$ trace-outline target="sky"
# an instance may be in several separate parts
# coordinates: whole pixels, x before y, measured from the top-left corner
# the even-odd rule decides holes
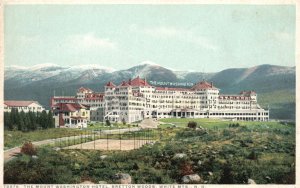
[[[155,63],[174,70],[191,71],[216,72],[229,68],[251,67],[263,64],[290,66],[295,66],[295,5],[289,5],[115,5],[97,5],[5,5],[4,10],[4,58],[5,66],[15,65],[20,66],[32,66],[38,64],[50,63],[65,66],[92,64],[108,67],[118,70],[132,67],[146,61]]]

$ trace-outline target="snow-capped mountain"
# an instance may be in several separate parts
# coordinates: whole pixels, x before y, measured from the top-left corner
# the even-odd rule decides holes
[[[33,82],[44,80],[55,81],[63,82],[81,78],[84,79],[92,79],[98,77],[103,74],[108,73],[115,71],[114,69],[93,64],[89,65],[60,66],[55,64],[48,63],[44,64],[40,64],[29,67],[15,66],[9,66],[5,67],[5,81],[17,81],[25,85],[29,84]]]
[[[281,117],[288,119],[293,117],[295,107],[292,101],[295,97],[295,67],[289,67],[269,65],[263,65],[247,68],[238,68],[228,69],[214,73],[207,73],[192,71],[175,71],[161,66],[150,61],[140,63],[136,66],[123,70],[117,70],[97,65],[87,65],[61,66],[53,64],[45,64],[29,67],[13,66],[5,67],[5,80],[4,89],[5,99],[37,100],[47,108],[50,96],[53,96],[54,92],[58,95],[74,95],[77,89],[82,86],[91,88],[96,91],[103,91],[105,83],[112,81],[118,85],[124,80],[132,79],[138,76],[146,78],[148,82],[152,81],[190,83],[195,83],[204,79],[213,82],[215,86],[221,89],[223,93],[237,93],[243,90],[256,90],[259,94],[259,100],[266,101],[270,104],[277,104],[273,107],[279,109],[273,111],[274,116],[279,116],[289,109],[293,111]]]

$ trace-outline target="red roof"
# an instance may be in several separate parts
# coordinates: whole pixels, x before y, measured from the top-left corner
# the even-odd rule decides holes
[[[74,102],[74,103],[78,101],[80,99],[78,99],[74,97],[52,97],[50,101],[50,105],[52,109],[53,108],[55,104],[62,102],[62,100],[65,101],[67,100],[69,102]]]
[[[110,81],[111,82],[109,82],[105,85],[108,87],[116,87],[116,85],[112,84],[114,83]]]
[[[130,86],[127,82],[123,81],[120,86],[125,86],[126,87]]]
[[[139,76],[134,79],[133,80],[129,79],[128,82],[124,81],[118,86],[152,86],[146,82],[148,81],[141,79]],[[106,86],[111,87],[116,87],[112,82],[108,82],[106,85]]]
[[[190,89],[184,88],[176,88],[162,87],[156,87],[156,90],[173,91],[192,91]]]
[[[78,110],[86,108],[86,106],[76,103],[59,103],[54,106],[57,106],[60,111],[71,112],[78,111]]]
[[[88,88],[80,87],[78,90],[78,92],[82,93],[85,92],[94,92],[92,90]]]
[[[205,81],[202,81],[196,84],[191,88],[192,90],[207,89],[219,89],[215,87],[214,87],[212,83],[213,82],[209,83]]]
[[[41,105],[36,101],[20,101],[10,100],[8,101],[4,101],[4,105],[5,104],[8,106],[15,107],[28,106],[33,103],[35,103],[39,105]]]
[[[134,86],[152,86],[146,82],[148,81],[141,79],[138,75],[138,77],[132,80],[129,80],[128,83],[129,85]]]

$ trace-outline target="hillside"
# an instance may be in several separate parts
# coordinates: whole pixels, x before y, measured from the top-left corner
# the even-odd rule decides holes
[[[134,67],[124,70],[115,71],[110,68],[103,67],[96,65],[84,65],[69,67],[63,67],[52,64],[46,64],[27,68],[14,66],[9,67],[5,67],[5,79],[4,90],[5,100],[13,99],[18,100],[36,100],[46,107],[48,107],[50,97],[54,95],[74,95],[77,89],[82,86],[91,88],[96,91],[103,91],[105,82],[112,81],[118,84],[122,81],[139,76],[145,78],[149,81],[174,82],[185,83],[195,83],[201,80],[205,79],[213,82],[216,87],[220,88],[220,92],[231,94],[238,93],[242,90],[255,90],[258,94],[258,99],[261,105],[265,108],[269,106],[271,110],[270,117],[278,119],[295,119],[295,67],[289,67],[269,65],[264,65],[248,68],[227,69],[219,72],[213,73],[192,72],[184,71],[174,71],[155,64],[146,62]]]

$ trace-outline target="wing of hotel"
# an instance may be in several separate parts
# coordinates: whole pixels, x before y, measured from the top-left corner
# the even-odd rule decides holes
[[[61,103],[77,103],[90,106],[90,121],[102,121],[109,120],[113,122],[120,122],[125,121],[128,123],[139,121],[148,118],[208,118],[229,119],[249,121],[269,121],[269,110],[262,109],[257,102],[257,94],[253,91],[243,91],[236,95],[231,95],[221,94],[219,89],[214,86],[212,82],[202,81],[189,88],[180,88],[158,87],[152,86],[145,80],[138,77],[137,78],[123,82],[118,85],[111,82],[106,83],[104,93],[95,92],[90,89],[82,87],[78,89],[76,96],[67,97],[59,96],[55,96],[51,98],[51,104],[52,110]]]

